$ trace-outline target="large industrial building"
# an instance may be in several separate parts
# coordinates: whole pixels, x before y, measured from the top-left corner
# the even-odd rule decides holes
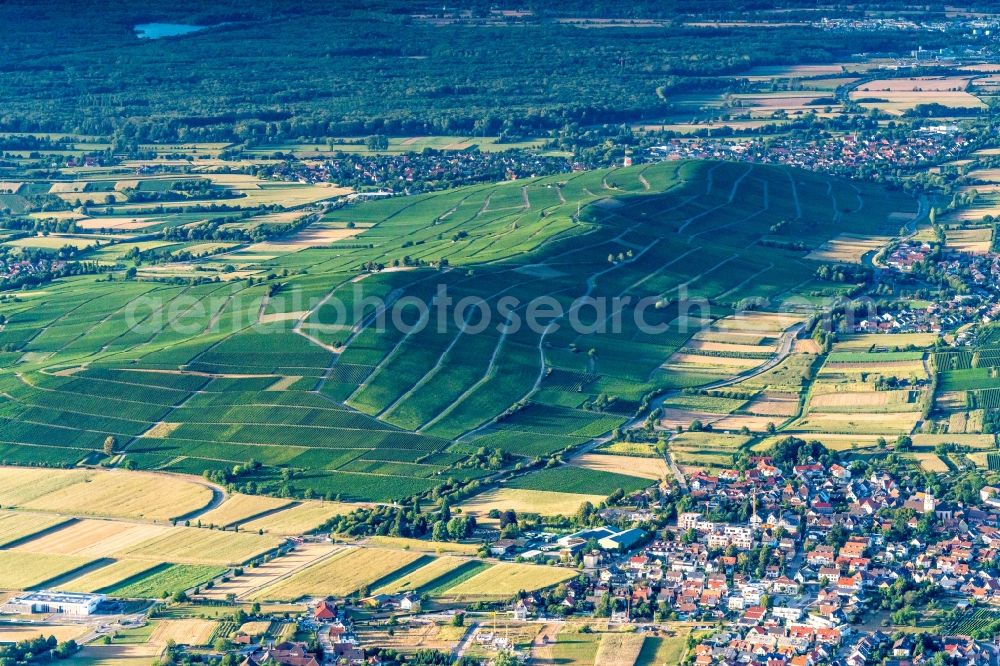
[[[61,613],[66,615],[85,616],[92,615],[107,596],[100,594],[85,594],[49,591],[26,592],[13,597],[0,607],[0,612],[15,614],[50,613]]]

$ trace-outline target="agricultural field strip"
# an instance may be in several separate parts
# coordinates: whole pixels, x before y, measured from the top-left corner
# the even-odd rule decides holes
[[[170,298],[165,300],[157,308],[151,308],[147,316],[134,323],[131,327],[125,328],[121,333],[106,344],[107,348],[126,336],[141,329],[146,323],[155,317],[159,317],[173,302],[180,298],[185,296],[192,290],[192,286],[186,286]],[[159,328],[150,333],[150,336],[144,340],[140,344],[148,342],[161,330]]]
[[[110,312],[104,317],[96,322],[89,328],[76,337],[68,341],[61,347],[59,351],[65,350],[76,341],[85,339],[94,332],[97,327],[106,324],[121,312],[125,311],[137,301],[143,298],[152,291],[156,291],[156,286],[151,284],[150,288],[137,295],[124,304],[119,308]]]
[[[492,375],[496,360],[506,338],[508,332],[505,328],[496,345],[488,367],[482,379],[472,386],[444,411],[440,413],[435,417],[421,425],[415,432],[422,432],[433,425],[446,416],[450,411],[454,409],[467,397],[483,385]],[[612,241],[619,240],[629,232],[639,225],[637,222],[636,224],[622,232]],[[439,362],[435,367],[436,370],[444,361],[445,356],[443,353],[439,358]],[[455,338],[449,348],[450,350],[460,338],[462,331]],[[608,242],[603,240],[586,247],[595,247]],[[540,373],[544,375],[545,364],[543,355]],[[575,248],[566,254],[578,252],[583,248]],[[394,407],[403,401],[402,400],[399,400],[390,407]],[[465,434],[470,435],[478,430],[477,428]],[[382,414],[387,414],[390,410],[383,410]],[[507,291],[506,289],[495,295],[499,295]],[[545,261],[540,265],[547,265]],[[400,342],[397,349],[403,344]],[[429,382],[430,378],[428,375],[427,379]],[[356,395],[358,391],[351,395]],[[603,273],[608,271],[600,271]],[[416,387],[412,390],[416,391]],[[551,295],[558,292],[553,292]]]
[[[390,293],[385,300],[385,304],[352,326],[350,334],[333,357],[322,378],[317,389],[322,396],[322,388],[328,381],[340,359],[343,351],[347,350],[363,331],[367,329],[372,323],[377,322],[378,318],[403,295],[403,289],[397,288]],[[365,381],[369,380],[374,371],[370,371],[363,381],[359,382],[358,389],[345,399],[345,403],[356,395]],[[413,282],[408,286],[412,287],[436,276],[432,274]],[[335,288],[326,297],[324,301],[329,300],[334,294]],[[319,305],[313,311],[318,311]],[[382,361],[388,361],[384,357]]]
[[[25,341],[25,347],[38,337],[42,335],[50,328],[57,325],[57,322],[61,321],[67,317],[69,317],[78,310],[88,305],[92,302],[102,297],[104,295],[101,294],[82,301],[68,310],[63,312],[58,316],[37,328],[34,334]]]
[[[397,407],[430,381],[444,366],[446,358],[462,338],[475,312],[471,307],[469,312],[451,341],[439,356],[436,362],[421,379],[392,403],[379,412],[378,416],[388,415]],[[411,336],[412,331],[407,333],[391,352],[385,356],[380,363],[359,387],[358,392],[374,377],[379,373],[390,360],[394,358]],[[528,279],[521,282],[515,283],[482,299],[487,303],[502,296],[509,291],[525,284],[533,283],[533,279]]]
[[[735,199],[738,189],[743,180],[752,173],[754,169],[754,165],[750,164],[743,173],[734,180],[729,196],[727,201],[689,218],[677,228],[678,233],[683,234],[689,225],[699,219],[724,208],[732,204]],[[708,190],[705,195],[710,194],[713,187],[714,181],[709,178],[708,185]]]
[[[721,230],[740,224],[742,224],[770,210],[770,190],[768,181],[761,180],[763,187],[763,207],[756,211],[747,215],[741,219],[717,227],[713,227],[694,234],[690,234],[688,242],[705,234],[710,233],[715,233]]]
[[[446,417],[474,393],[487,384],[490,379],[496,375],[497,360],[509,335],[510,327],[505,325],[502,332],[498,338],[486,369],[480,379],[466,390],[450,405],[436,416],[419,427],[416,432],[421,433]],[[482,424],[462,434],[458,439],[472,436],[484,428],[487,424]],[[562,293],[567,289],[561,289],[544,294],[549,297]],[[522,304],[521,308],[516,309],[518,313],[522,308],[527,308],[529,304]],[[544,357],[540,371],[544,374]]]
[[[467,390],[445,410],[419,428],[416,432],[422,432],[444,418],[472,393],[483,386],[492,375],[499,354],[509,330],[505,327],[496,345],[485,374],[482,379]],[[624,265],[634,262],[658,243],[660,239],[655,239],[628,260],[615,264],[592,275],[587,280],[588,288],[583,297],[589,296],[595,287],[598,277]],[[540,338],[538,345],[540,360],[540,369],[534,385],[525,396],[537,391],[544,376],[546,367],[544,348],[544,337],[552,330],[557,320],[547,325]],[[610,242],[619,242],[630,232],[642,224],[638,222],[612,238]],[[731,256],[710,269],[692,278],[685,284],[689,284],[708,272],[717,268],[734,257]],[[459,439],[469,437],[482,430],[485,426],[481,425],[461,435]],[[735,184],[730,194],[729,204],[734,200],[740,177]],[[590,246],[595,247],[609,242],[603,240]],[[546,294],[552,296],[565,290],[560,290]],[[743,175],[747,175],[752,171],[752,167]],[[572,307],[579,308],[579,301]],[[691,219],[680,227],[684,228]],[[571,253],[579,251],[576,247]],[[545,261],[540,265],[547,265]]]
[[[468,323],[467,318],[461,329],[456,335],[446,351],[439,356],[438,363],[425,376],[422,380],[424,384],[432,379],[438,369],[443,366],[447,351],[450,351],[461,338]],[[384,357],[380,363],[359,386],[357,390],[349,397],[348,401],[359,393],[367,383],[395,354],[409,338],[409,333],[395,347],[392,352]],[[493,354],[490,365],[480,381],[484,383],[490,376],[497,357],[507,334],[505,329],[498,341]],[[532,280],[525,281],[508,287],[482,300],[488,301],[501,295],[521,284],[532,282]],[[435,423],[447,413],[441,413],[436,418],[421,425],[415,432],[421,432]],[[403,402],[402,398],[388,408],[383,410],[380,414],[387,414],[399,404]],[[470,388],[466,393],[470,394],[482,385],[478,383]],[[467,394],[463,394],[452,406],[453,409],[465,398]],[[586,247],[594,247],[604,244],[603,240]],[[567,253],[579,252],[581,248],[575,248]],[[414,386],[409,393],[415,392],[420,386]],[[343,347],[348,347],[351,341],[350,339]],[[512,272],[517,268],[507,269]],[[545,261],[540,265],[546,265]],[[627,231],[619,235],[624,235]]]
[[[20,422],[60,429],[81,432],[89,432],[97,434],[106,434],[108,431],[93,430],[76,426],[70,426],[49,422],[36,421],[19,417]],[[95,396],[33,385],[26,382],[19,372],[18,377],[27,386],[33,389],[53,394],[67,393],[96,398]],[[26,402],[6,392],[0,392],[5,397],[11,401],[27,407],[39,407],[52,408],[48,404],[42,403]],[[89,412],[84,412],[59,407],[60,412],[82,416],[100,416],[100,414]],[[123,402],[145,405],[152,407],[163,407],[163,405],[136,400],[115,397]],[[117,420],[133,422],[139,424],[150,424],[146,420],[131,418],[125,415],[117,415],[113,418]],[[31,444],[25,442],[22,444]]]
[[[528,193],[526,190],[519,191],[519,195],[523,197],[524,195]],[[228,424],[233,424],[232,420],[227,420],[223,423]],[[546,360],[543,355],[542,361],[543,365],[543,367],[546,362]],[[245,421],[241,420],[237,422],[242,425],[245,424]],[[625,234],[620,234],[618,238],[623,241],[625,240],[620,237]],[[827,183],[828,189],[830,189],[830,185],[828,181]],[[438,359],[439,363],[443,357],[439,357]],[[395,404],[391,404],[389,406],[394,408]],[[714,164],[712,168],[713,170],[717,167]],[[196,441],[204,441],[206,440],[200,439]],[[857,189],[855,189],[855,193],[857,194],[858,193]],[[709,186],[708,190],[711,190],[711,186]],[[791,177],[786,174],[785,173],[786,177]],[[318,427],[325,427],[323,426],[315,426]],[[560,195],[562,195],[562,193],[560,190]],[[758,274],[760,270],[758,267]],[[793,181],[793,186],[794,184],[794,179]],[[796,192],[796,196],[797,198],[797,194]],[[399,402],[398,399],[397,402]],[[626,232],[628,231],[627,229]]]
[[[474,385],[459,397],[449,408],[421,426],[416,432],[420,432],[433,425],[446,416],[452,410],[456,409],[461,402],[484,384],[489,379],[507,333],[506,329],[498,341],[486,373],[481,381]],[[588,278],[588,295],[596,285],[596,278],[626,263],[639,259],[641,255],[653,247],[658,241],[654,240],[630,260],[613,265],[611,268],[605,269]],[[536,390],[541,380],[544,376],[546,364],[542,345],[545,335],[553,328],[551,323],[542,334],[542,339],[539,343],[539,351],[541,358],[541,367],[534,387],[529,391],[528,395]],[[753,169],[751,168],[738,179],[730,193],[729,204],[734,199],[740,181]],[[628,233],[637,227],[638,223],[622,231],[618,236],[610,240],[612,242],[619,241]],[[470,436],[481,430],[482,425],[465,433],[463,437]],[[724,260],[705,273],[717,268],[733,257]],[[697,279],[700,275],[689,280],[688,284]],[[597,245],[607,241],[603,241],[594,245]],[[700,213],[694,217],[700,217]],[[718,207],[727,205],[723,204]]]
[[[580,298],[576,300],[568,311],[548,324],[542,333],[537,344],[540,361],[540,368],[534,384],[531,389],[523,398],[526,398],[538,390],[544,378],[547,365],[545,358],[545,339],[555,328],[564,317],[569,317],[582,306],[582,299],[589,298],[595,288],[600,277],[622,266],[637,261],[646,253],[658,244],[661,239],[657,238],[634,254],[632,258],[622,261],[589,276],[586,281],[587,289]],[[624,232],[614,240],[619,240],[628,232]]]
[[[466,329],[474,312],[470,310],[459,329],[451,341],[438,357],[436,362],[421,379],[379,414],[380,416],[389,414],[435,377],[444,366],[447,356],[455,347],[465,334]],[[535,280],[526,280],[508,286],[482,299],[485,303],[501,297],[509,291],[525,284],[533,282]],[[406,338],[393,350],[393,355],[399,350]],[[390,354],[383,360],[383,364],[389,360]],[[430,424],[426,422],[420,427],[425,428]],[[375,372],[382,367],[380,363]],[[374,376],[374,372],[369,376]],[[544,262],[540,265],[545,266]]]

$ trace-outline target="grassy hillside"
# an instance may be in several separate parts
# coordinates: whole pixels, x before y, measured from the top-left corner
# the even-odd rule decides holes
[[[475,478],[483,470],[453,467],[482,445],[533,458],[581,443],[623,424],[652,390],[703,384],[713,376],[663,365],[697,330],[751,299],[767,309],[808,311],[808,300],[846,288],[814,277],[819,263],[805,254],[842,233],[892,233],[889,213],[915,210],[913,201],[876,187],[778,167],[688,161],[579,173],[358,204],[330,212],[321,224],[364,230],[328,246],[278,254],[266,242],[241,249],[276,276],[260,285],[240,281],[194,285],[96,280],[93,276],[66,279],[0,304],[8,321],[0,333],[0,461],[62,465],[97,459],[109,434],[130,463],[142,468],[200,473],[257,460],[262,467],[241,477],[274,491],[384,500],[425,492],[448,478]],[[541,317],[542,327],[503,325],[527,319],[532,300],[544,296],[564,310],[563,318]],[[365,300],[376,296],[396,311],[400,324],[418,321],[417,300],[430,305],[431,326],[407,331]],[[702,357],[755,365],[768,354],[702,351]],[[583,296],[623,299],[601,312],[571,304]],[[467,298],[468,309],[446,308],[439,324],[435,297],[444,288],[454,304]],[[619,330],[587,332],[580,325],[599,329],[620,319]],[[477,331],[481,310],[491,312],[489,326]],[[649,331],[636,322],[637,309],[647,323],[663,330]],[[680,301],[697,301],[688,318]],[[387,270],[366,272],[375,263]]]

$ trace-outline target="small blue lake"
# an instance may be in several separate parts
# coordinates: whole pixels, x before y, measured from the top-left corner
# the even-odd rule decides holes
[[[168,23],[148,23],[135,25],[134,29],[138,37],[142,39],[155,39],[167,37],[184,35],[206,29],[208,26]]]

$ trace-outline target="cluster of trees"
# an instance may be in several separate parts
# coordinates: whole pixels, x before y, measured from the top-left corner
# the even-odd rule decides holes
[[[407,655],[390,648],[380,648],[373,651],[373,656],[377,656],[382,664],[389,666],[399,666],[403,665],[410,666],[480,666],[480,660],[470,657],[462,657],[457,660],[449,653],[427,649],[422,649],[411,655]],[[520,662],[499,661],[499,659],[492,662],[498,666],[512,666]]]
[[[834,282],[848,284],[856,284],[865,282],[870,278],[871,270],[861,265],[837,264],[823,264],[815,270],[815,274],[818,279]]]
[[[453,516],[447,499],[444,499],[439,510],[433,513],[424,513],[418,500],[414,500],[411,504],[402,506],[389,506],[381,505],[357,509],[348,514],[334,517],[323,528],[335,533],[355,537],[376,535],[418,538],[429,537],[436,541],[459,541],[471,535],[477,525],[474,516]]]
[[[793,466],[807,464],[812,461],[817,461],[825,465],[831,464],[838,461],[836,453],[831,452],[821,443],[817,441],[807,441],[790,436],[777,442],[769,453],[773,460],[773,464],[781,469],[787,478],[791,476]]]
[[[80,649],[76,642],[72,640],[60,643],[54,636],[45,637],[40,636],[35,639],[27,640],[12,644],[0,645],[0,666],[16,666],[23,663],[30,662],[35,663],[40,662],[67,659]]]
[[[282,210],[282,206],[276,204],[249,210],[231,209],[238,214],[215,217],[195,225],[185,225],[173,227],[164,230],[162,235],[165,240],[180,241],[203,240],[245,242],[260,242],[274,237],[293,234],[321,218],[321,213],[307,215],[289,224],[257,224],[246,228],[231,224],[252,217]],[[217,212],[222,212],[229,207],[212,205],[212,209]],[[186,208],[185,211],[196,212],[195,208]]]

